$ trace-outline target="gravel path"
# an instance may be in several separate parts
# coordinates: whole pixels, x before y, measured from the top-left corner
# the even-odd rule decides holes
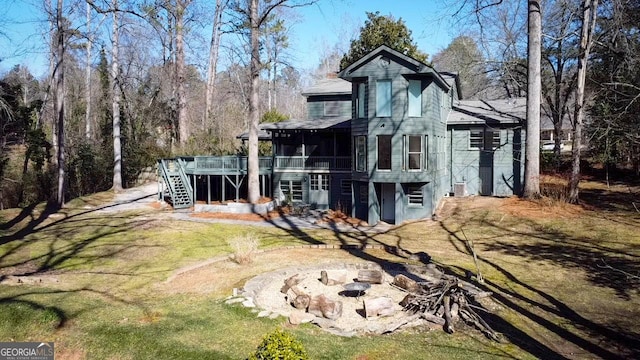
[[[113,202],[103,205],[98,212],[107,213],[111,213],[136,210],[149,210],[153,209],[153,204],[157,202],[158,183],[152,182],[133,188],[126,189],[116,194]]]

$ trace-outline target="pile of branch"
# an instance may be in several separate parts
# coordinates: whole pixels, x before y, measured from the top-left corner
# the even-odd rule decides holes
[[[485,292],[469,283],[434,270],[431,276],[426,276],[427,280],[418,282],[403,275],[396,275],[392,284],[408,293],[400,304],[405,310],[430,322],[443,326],[444,330],[449,333],[455,332],[455,323],[460,319],[469,325],[476,327],[489,338],[496,341],[500,341],[499,333],[492,329],[478,314],[474,309],[488,311],[476,304],[479,299],[490,296],[491,292]]]

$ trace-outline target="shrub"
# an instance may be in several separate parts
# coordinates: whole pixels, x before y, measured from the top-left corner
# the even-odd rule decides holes
[[[228,240],[228,245],[233,249],[232,259],[237,263],[241,265],[248,264],[253,261],[253,257],[259,245],[259,241],[254,234],[244,234],[246,235],[237,236]]]
[[[256,351],[249,356],[249,360],[269,360],[273,359],[288,360],[304,360],[309,358],[301,342],[292,336],[291,334],[280,329],[277,329],[272,332],[267,334],[257,348]]]

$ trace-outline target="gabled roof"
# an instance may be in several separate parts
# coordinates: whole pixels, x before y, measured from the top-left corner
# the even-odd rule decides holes
[[[287,130],[318,130],[331,129],[350,128],[351,124],[350,122],[351,118],[349,117],[336,117],[336,118],[305,120],[297,120],[293,119],[274,123],[264,123],[260,125],[260,129],[268,131]]]
[[[444,88],[448,89],[449,85],[437,71],[431,66],[409,56],[403,54],[385,45],[381,45],[341,71],[338,75],[338,77],[348,80],[354,79],[352,73],[367,63],[382,56],[385,56],[394,61],[403,64],[404,66],[415,74],[430,75],[434,78],[437,83]]]
[[[504,124],[523,124],[526,118],[526,98],[514,98],[510,99],[485,101],[487,100],[461,100],[455,103],[447,119],[447,124],[452,125],[495,124],[493,125]]]
[[[458,98],[460,99],[464,98],[462,96],[461,86],[460,88],[459,74],[455,72],[439,72],[439,73],[447,83],[450,87],[455,87],[458,95]]]
[[[351,95],[352,91],[351,83],[343,79],[337,78],[326,78],[316,82],[316,83],[303,91],[302,94],[303,96],[324,95]]]
[[[258,140],[261,141],[270,141],[271,139],[271,133],[260,128],[258,130]],[[244,141],[248,140],[249,136],[249,132],[244,132],[236,136],[236,138]]]

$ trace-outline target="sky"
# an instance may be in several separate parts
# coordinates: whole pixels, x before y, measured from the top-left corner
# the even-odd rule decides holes
[[[300,15],[293,22],[290,37],[290,51],[292,64],[302,70],[310,70],[318,66],[323,50],[338,44],[346,50],[351,36],[357,36],[360,27],[364,25],[366,13],[379,11],[381,15],[391,15],[396,19],[401,18],[412,32],[413,38],[420,50],[431,56],[446,47],[455,35],[450,30],[450,11],[444,4],[445,0],[320,0],[315,5],[299,8],[295,11]],[[41,34],[47,25],[38,18],[42,13],[40,0],[0,0],[0,74],[4,73],[17,64],[26,65],[37,77],[45,75],[47,67],[46,58],[44,54],[44,41]],[[84,14],[84,7],[74,10]],[[205,30],[204,34],[210,34],[210,30]]]
[[[318,4],[298,9],[301,14],[300,23],[295,24],[292,33],[292,39],[297,50],[297,58],[302,68],[306,68],[310,65],[314,66],[319,63],[322,47],[342,42],[348,47],[350,37],[358,34],[366,19],[366,12],[378,12],[382,15],[391,15],[396,19],[401,18],[412,32],[412,36],[419,49],[431,56],[446,47],[455,35],[450,30],[450,9],[446,8],[442,0],[321,0]]]

